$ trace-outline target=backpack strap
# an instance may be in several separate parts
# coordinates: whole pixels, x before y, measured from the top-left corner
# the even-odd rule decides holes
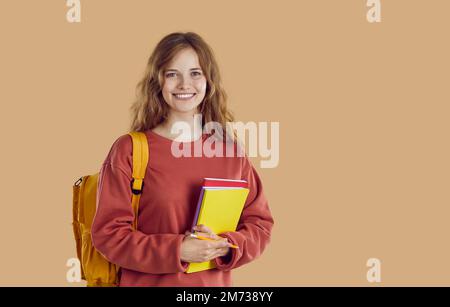
[[[132,137],[133,149],[132,153],[133,161],[132,165],[133,167],[131,184],[132,196],[132,206],[134,214],[134,219],[133,226],[134,230],[137,230],[138,222],[138,217],[139,203],[144,183],[144,179],[149,157],[147,137],[144,132],[129,132],[128,134]]]

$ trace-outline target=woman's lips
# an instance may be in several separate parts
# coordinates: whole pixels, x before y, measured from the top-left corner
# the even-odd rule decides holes
[[[174,93],[173,95],[176,99],[181,100],[189,100],[195,96],[196,95],[195,93],[191,93],[179,94]]]

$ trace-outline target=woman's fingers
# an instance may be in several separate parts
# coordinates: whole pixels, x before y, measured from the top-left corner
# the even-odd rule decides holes
[[[212,235],[215,235],[213,231],[208,227],[205,225],[198,225],[194,227],[194,230],[201,232],[208,233]]]
[[[210,242],[210,249],[217,250],[224,248],[225,248],[229,247],[229,243],[226,241],[223,240],[221,241]]]
[[[210,228],[205,225],[198,225],[194,227],[194,230],[200,235],[201,232],[203,237],[204,236],[205,236],[212,239],[219,240],[223,239],[223,238],[215,234]]]
[[[212,238],[212,240],[203,240],[201,241],[205,248],[213,250],[220,248],[227,247],[229,247],[229,244],[227,239],[226,238],[218,237],[219,239]],[[204,237],[208,237],[209,235],[210,234],[202,233],[197,233],[197,235]]]
[[[216,240],[216,237],[215,236],[210,234],[211,233],[199,232],[194,233],[199,236],[209,238],[215,240]]]
[[[226,248],[221,248],[217,250],[218,257],[219,256],[223,256],[227,255],[227,254],[229,251],[230,250],[229,247],[224,247]]]
[[[197,225],[192,228],[196,231],[200,232],[204,232],[206,233],[210,232],[210,230],[207,226],[203,225]]]
[[[221,257],[227,255],[229,251],[229,248],[217,248],[219,249],[215,249],[211,254],[210,253],[209,260],[212,260],[218,257]]]

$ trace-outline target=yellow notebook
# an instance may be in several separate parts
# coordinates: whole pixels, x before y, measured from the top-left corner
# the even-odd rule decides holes
[[[241,215],[249,190],[246,188],[225,188],[203,187],[199,201],[201,201],[198,211],[198,216],[195,225],[203,224],[210,228],[214,233],[219,234],[224,232],[235,231]],[[192,273],[215,268],[215,261],[206,261],[208,262],[196,263],[190,263],[186,272],[187,273]]]

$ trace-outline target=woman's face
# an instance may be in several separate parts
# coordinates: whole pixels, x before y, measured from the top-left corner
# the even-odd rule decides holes
[[[204,99],[206,91],[207,81],[202,71],[196,52],[191,48],[187,48],[178,52],[164,71],[164,84],[162,90],[162,94],[165,101],[170,107],[171,111],[194,114],[197,112],[197,108]]]

